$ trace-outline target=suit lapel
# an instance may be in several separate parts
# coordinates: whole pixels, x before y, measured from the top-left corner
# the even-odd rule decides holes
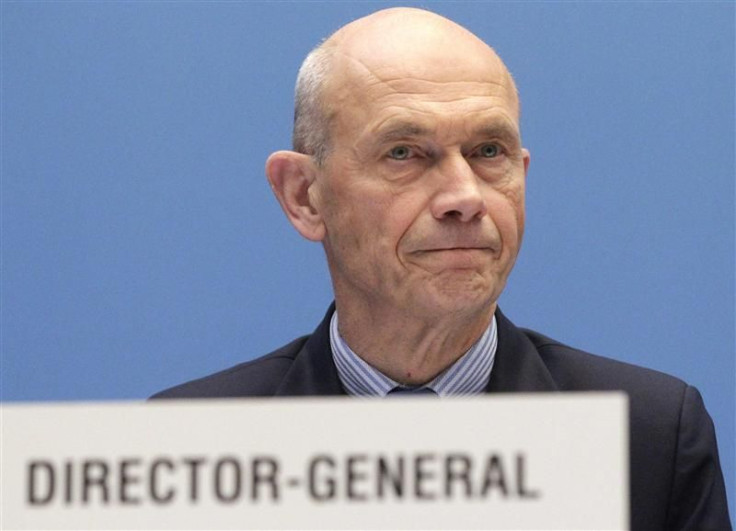
[[[486,393],[503,392],[534,392],[557,391],[558,388],[535,347],[525,334],[514,325],[497,308],[496,315],[498,330],[498,344],[496,356],[489,383],[486,389]]]
[[[276,396],[305,396],[342,395],[346,394],[342,386],[334,363],[330,344],[329,325],[335,307],[334,302],[328,310],[323,320],[297,354],[283,381],[276,392]]]

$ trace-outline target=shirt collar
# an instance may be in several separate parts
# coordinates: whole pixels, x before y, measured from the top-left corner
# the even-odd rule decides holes
[[[497,328],[495,314],[489,326],[475,344],[455,362],[423,387],[429,387],[440,396],[481,394],[488,384],[495,357],[497,346]],[[342,385],[350,395],[384,397],[399,384],[370,365],[351,350],[338,331],[338,314],[335,310],[330,321],[330,339],[332,354]]]

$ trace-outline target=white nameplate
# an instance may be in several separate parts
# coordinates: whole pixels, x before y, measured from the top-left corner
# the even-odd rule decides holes
[[[375,399],[329,398],[72,404],[2,405],[1,510],[2,529],[566,529],[628,529],[628,428],[626,396],[613,393],[502,395],[458,399],[416,398]]]

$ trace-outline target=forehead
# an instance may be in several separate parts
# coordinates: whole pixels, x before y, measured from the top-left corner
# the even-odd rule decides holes
[[[406,38],[392,46],[384,40],[361,41],[350,46],[337,47],[333,54],[331,73],[326,87],[330,93],[344,87],[357,94],[370,90],[372,86],[386,82],[400,92],[404,84],[410,83],[413,90],[416,83],[424,83],[428,89],[430,84],[443,84],[448,95],[468,88],[462,84],[473,84],[484,85],[485,90],[498,94],[498,89],[505,91],[511,99],[516,99],[516,88],[504,64],[492,49],[474,37],[470,42],[446,42],[438,36],[433,36],[431,42],[424,43]]]
[[[480,117],[477,113],[500,115],[507,120],[518,124],[518,99],[515,86],[505,66],[492,49],[463,28],[441,21],[436,24],[431,20],[427,23],[411,24],[404,32],[400,26],[389,26],[388,32],[378,35],[373,31],[358,29],[335,45],[330,78],[325,86],[325,102],[333,122],[333,132],[347,132],[351,127],[364,126],[370,121],[372,130],[385,121],[421,121],[424,129],[432,130],[432,122],[463,120],[467,122],[488,120],[488,116]]]
[[[340,59],[344,60],[343,66],[359,65],[379,76],[382,71],[394,71],[410,77],[423,77],[457,79],[458,70],[470,69],[480,71],[496,67],[504,68],[502,62],[488,45],[462,26],[433,13],[414,9],[389,9],[356,21],[344,27],[328,40],[338,60],[336,70],[340,70]]]
[[[369,69],[362,64],[351,64],[330,100],[333,106],[331,130],[338,144],[341,140],[351,142],[367,141],[388,142],[402,137],[425,136],[468,136],[490,131],[503,132],[505,136],[518,136],[518,103],[514,87],[508,81],[508,74],[501,63],[479,66],[472,63],[437,69],[435,62],[419,68],[415,62],[407,68],[393,64],[379,65]]]

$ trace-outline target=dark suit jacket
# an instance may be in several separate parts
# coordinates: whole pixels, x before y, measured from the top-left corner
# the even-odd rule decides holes
[[[498,342],[496,357],[487,392],[536,392],[622,390],[628,394],[630,404],[631,522],[633,531],[680,530],[705,531],[726,531],[731,529],[723,480],[719,462],[713,423],[705,409],[699,392],[680,380],[665,374],[589,354],[566,346],[535,332],[517,328],[497,310]],[[265,356],[212,375],[158,393],[154,398],[191,398],[338,395],[345,394],[332,358],[329,336],[329,321],[334,308],[330,308],[325,318],[312,335],[300,338]]]

